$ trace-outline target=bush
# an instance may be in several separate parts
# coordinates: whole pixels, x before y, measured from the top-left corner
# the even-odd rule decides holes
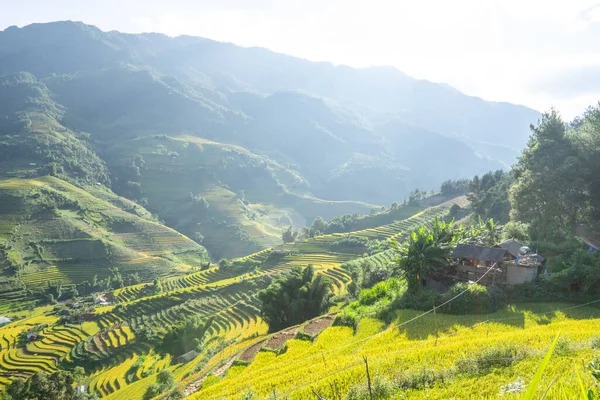
[[[394,384],[400,389],[407,390],[411,389],[416,390],[420,390],[425,388],[434,386],[438,382],[443,382],[447,380],[451,377],[451,373],[447,370],[443,370],[437,371],[432,369],[424,368],[422,369],[418,369],[414,371],[409,371],[404,373],[396,378]]]
[[[443,303],[455,297],[464,291],[464,293],[446,305],[440,308],[440,311],[449,314],[487,314],[498,310],[504,303],[505,296],[503,291],[497,287],[488,287],[476,284],[470,284],[461,282],[454,285],[445,293],[440,297],[440,302]]]
[[[566,356],[570,354],[571,350],[571,341],[569,338],[565,337],[560,337],[558,341],[554,350],[554,354],[560,356]]]
[[[344,326],[351,327],[355,330],[356,330],[358,323],[356,315],[354,315],[347,313],[341,313],[343,314],[338,314],[334,320],[333,325],[334,326]]]
[[[169,388],[175,385],[175,379],[173,374],[170,370],[164,369],[158,373],[157,378],[157,382],[161,387],[162,388]]]
[[[161,389],[159,385],[155,383],[148,386],[143,396],[143,400],[149,400],[155,397],[159,394],[161,393]]]
[[[389,280],[378,283],[370,289],[366,289],[361,291],[359,297],[359,304],[364,305],[372,305],[379,300],[386,298],[391,299],[402,293],[404,290],[404,285],[402,285],[398,279],[389,279]]]
[[[493,348],[486,348],[472,358],[460,359],[455,363],[458,373],[473,377],[485,375],[495,369],[511,367],[511,365],[525,356],[524,352],[520,352],[513,346],[505,346],[507,347]]]
[[[424,289],[418,292],[407,292],[390,304],[390,308],[394,310],[403,309],[428,310],[432,309],[434,305],[440,304],[440,295],[438,291],[432,290]]]
[[[347,400],[378,400],[391,399],[393,396],[395,391],[394,384],[389,380],[385,378],[376,377],[373,382],[372,387],[372,396],[366,383],[355,385],[351,387],[345,398]]]
[[[313,266],[310,265],[304,269],[295,267],[285,275],[279,278],[265,289],[258,292],[258,298],[261,302],[261,316],[269,326],[269,331],[273,332],[313,318],[326,311],[332,303],[332,286],[330,280],[322,274],[315,274]]]
[[[329,249],[333,251],[347,251],[356,253],[361,254],[369,250],[368,246],[369,242],[368,238],[361,237],[353,237],[347,236],[334,242],[330,244]]]
[[[528,231],[529,231],[529,225],[518,221],[510,221],[504,225],[503,230],[503,239],[505,240],[514,239],[522,243],[527,243],[530,239]]]
[[[241,395],[240,400],[258,400],[259,398],[258,394],[254,391],[250,389],[246,389]]]

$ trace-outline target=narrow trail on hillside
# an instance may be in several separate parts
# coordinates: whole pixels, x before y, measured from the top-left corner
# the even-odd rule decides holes
[[[233,364],[236,358],[235,354],[234,356],[229,359],[226,363],[216,369],[211,373],[210,372],[203,376],[199,379],[193,382],[185,388],[184,393],[185,397],[189,396],[194,393],[198,391],[201,387],[203,383],[210,375],[215,376],[222,377],[225,373]]]

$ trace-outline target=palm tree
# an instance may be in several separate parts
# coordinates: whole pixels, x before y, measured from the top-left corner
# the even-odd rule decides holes
[[[396,265],[403,274],[407,282],[409,291],[416,292],[422,290],[423,282],[429,275],[447,264],[447,260],[454,245],[458,238],[458,230],[454,228],[452,220],[449,224],[440,220],[436,217],[431,230],[422,225],[417,231],[413,231],[407,241],[401,247],[397,242],[393,242],[392,247],[397,251]]]
[[[485,239],[485,244],[489,246],[493,246],[499,242],[502,232],[501,225],[495,223],[493,219],[491,219],[484,225]]]

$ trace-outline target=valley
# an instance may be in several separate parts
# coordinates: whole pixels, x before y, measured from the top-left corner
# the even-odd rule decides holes
[[[4,400],[297,399],[351,400],[480,398],[535,399],[595,399],[600,397],[600,243],[596,243],[600,218],[600,107],[591,107],[569,122],[555,109],[542,113],[524,106],[468,96],[446,84],[413,78],[392,67],[351,68],[198,37],[107,31],[80,22],[64,21],[9,27],[0,32],[0,398]]]

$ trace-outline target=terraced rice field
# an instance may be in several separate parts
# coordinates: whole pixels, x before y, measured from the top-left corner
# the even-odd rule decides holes
[[[206,344],[217,343],[216,339],[233,342],[220,354],[222,358],[230,359],[258,340],[264,339],[268,328],[259,316],[259,304],[255,293],[267,284],[260,277],[277,275],[297,266],[304,267],[311,263],[318,274],[324,274],[332,281],[335,294],[343,294],[351,278],[341,265],[356,258],[354,254],[330,252],[329,245],[345,235],[327,235],[280,247],[288,253],[274,263],[270,257],[271,249],[260,251],[240,259],[262,262],[261,272],[236,275],[235,269],[223,270],[214,266],[202,271],[161,278],[162,294],[141,297],[146,283],[125,287],[112,292],[112,301],[119,306],[100,307],[96,309],[97,318],[78,327],[56,325],[57,317],[44,315],[24,319],[0,328],[0,386],[6,384],[14,376],[29,376],[37,371],[53,371],[60,365],[69,369],[84,364],[89,375],[84,382],[102,397],[140,399],[148,386],[154,382],[158,371],[166,367],[173,371],[178,380],[182,380],[193,371],[202,356],[187,364],[175,365],[170,358],[155,354],[147,343],[137,342],[133,331],[143,325],[159,330],[180,323],[190,317],[211,317],[213,321],[207,333]],[[449,203],[385,227],[354,232],[349,235],[381,239],[400,238],[416,226],[451,207]],[[170,246],[185,245],[179,235],[162,235],[150,249],[140,245],[126,232],[120,232],[115,237],[147,261]],[[31,286],[44,281],[44,277],[65,275],[73,279],[83,279],[84,275],[78,275],[78,270],[91,269],[82,264],[64,263],[32,274],[28,278]],[[43,330],[41,340],[23,345],[17,342],[18,333],[39,323],[48,323],[49,327]],[[24,290],[0,295],[0,307],[23,301]],[[369,257],[377,262],[388,263],[392,257],[391,251]],[[220,364],[219,358],[212,358],[199,374]],[[133,374],[130,368],[140,360],[141,365]],[[255,359],[265,357],[261,351]]]
[[[233,367],[226,376],[193,395],[191,399],[237,399],[241,392],[252,389],[262,398],[273,394],[274,389],[278,396],[293,399],[313,398],[315,392],[326,398],[335,397],[335,392],[346,393],[354,383],[366,385],[364,356],[368,358],[372,378],[376,380],[397,378],[422,372],[424,368],[439,373],[452,370],[458,360],[471,360],[485,348],[504,348],[514,346],[524,352],[522,358],[516,359],[512,365],[474,378],[467,375],[456,375],[454,379],[440,380],[428,387],[403,391],[403,398],[423,399],[474,398],[498,398],[502,386],[515,381],[518,376],[529,382],[550,345],[559,331],[568,350],[555,354],[540,386],[544,388],[557,376],[556,384],[550,390],[548,398],[578,398],[580,376],[585,387],[591,384],[590,375],[585,373],[585,362],[599,356],[591,341],[600,329],[600,309],[587,307],[574,308],[569,304],[524,304],[510,307],[492,314],[477,316],[428,315],[413,323],[404,323],[420,313],[413,311],[401,311],[396,322],[387,327],[377,319],[362,319],[356,332],[350,327],[331,327],[322,332],[314,341],[288,340],[286,353],[258,352],[248,366]]]
[[[1,341],[0,360],[0,374],[5,377],[19,376],[27,377],[38,371],[52,372],[56,370],[61,358],[66,356],[70,352],[71,348],[79,343],[86,337],[87,333],[76,327],[54,326],[45,329],[40,332],[42,339],[24,344],[20,344],[17,339],[20,333],[32,326],[27,324],[17,325],[11,325],[0,328]],[[31,322],[42,321],[38,318],[30,318]]]
[[[192,252],[200,259],[206,255],[204,249],[193,241],[172,229],[151,220],[151,215],[138,206],[135,213],[125,211],[126,201],[111,193],[94,187],[85,190],[53,177],[41,177],[34,179],[19,179],[0,181],[0,199],[3,211],[0,215],[0,242],[7,242],[11,250],[10,256],[13,263],[21,266],[23,282],[30,288],[42,286],[49,281],[62,280],[64,284],[79,283],[85,280],[92,280],[95,274],[100,279],[110,275],[107,266],[107,254],[112,254],[111,265],[119,267],[122,272],[136,272],[146,279],[150,276],[149,271],[165,276],[175,267],[185,270],[177,255],[182,254],[187,260]],[[43,200],[47,196],[58,199],[52,213],[46,210]]]
[[[234,277],[232,273],[220,270],[218,267],[213,267],[206,270],[179,276],[170,277],[161,280],[161,285],[164,292],[169,292],[181,289],[199,286],[217,282]],[[113,295],[115,303],[121,303],[136,300],[139,296],[141,291],[146,284],[138,284],[140,285],[129,286],[115,291]]]

